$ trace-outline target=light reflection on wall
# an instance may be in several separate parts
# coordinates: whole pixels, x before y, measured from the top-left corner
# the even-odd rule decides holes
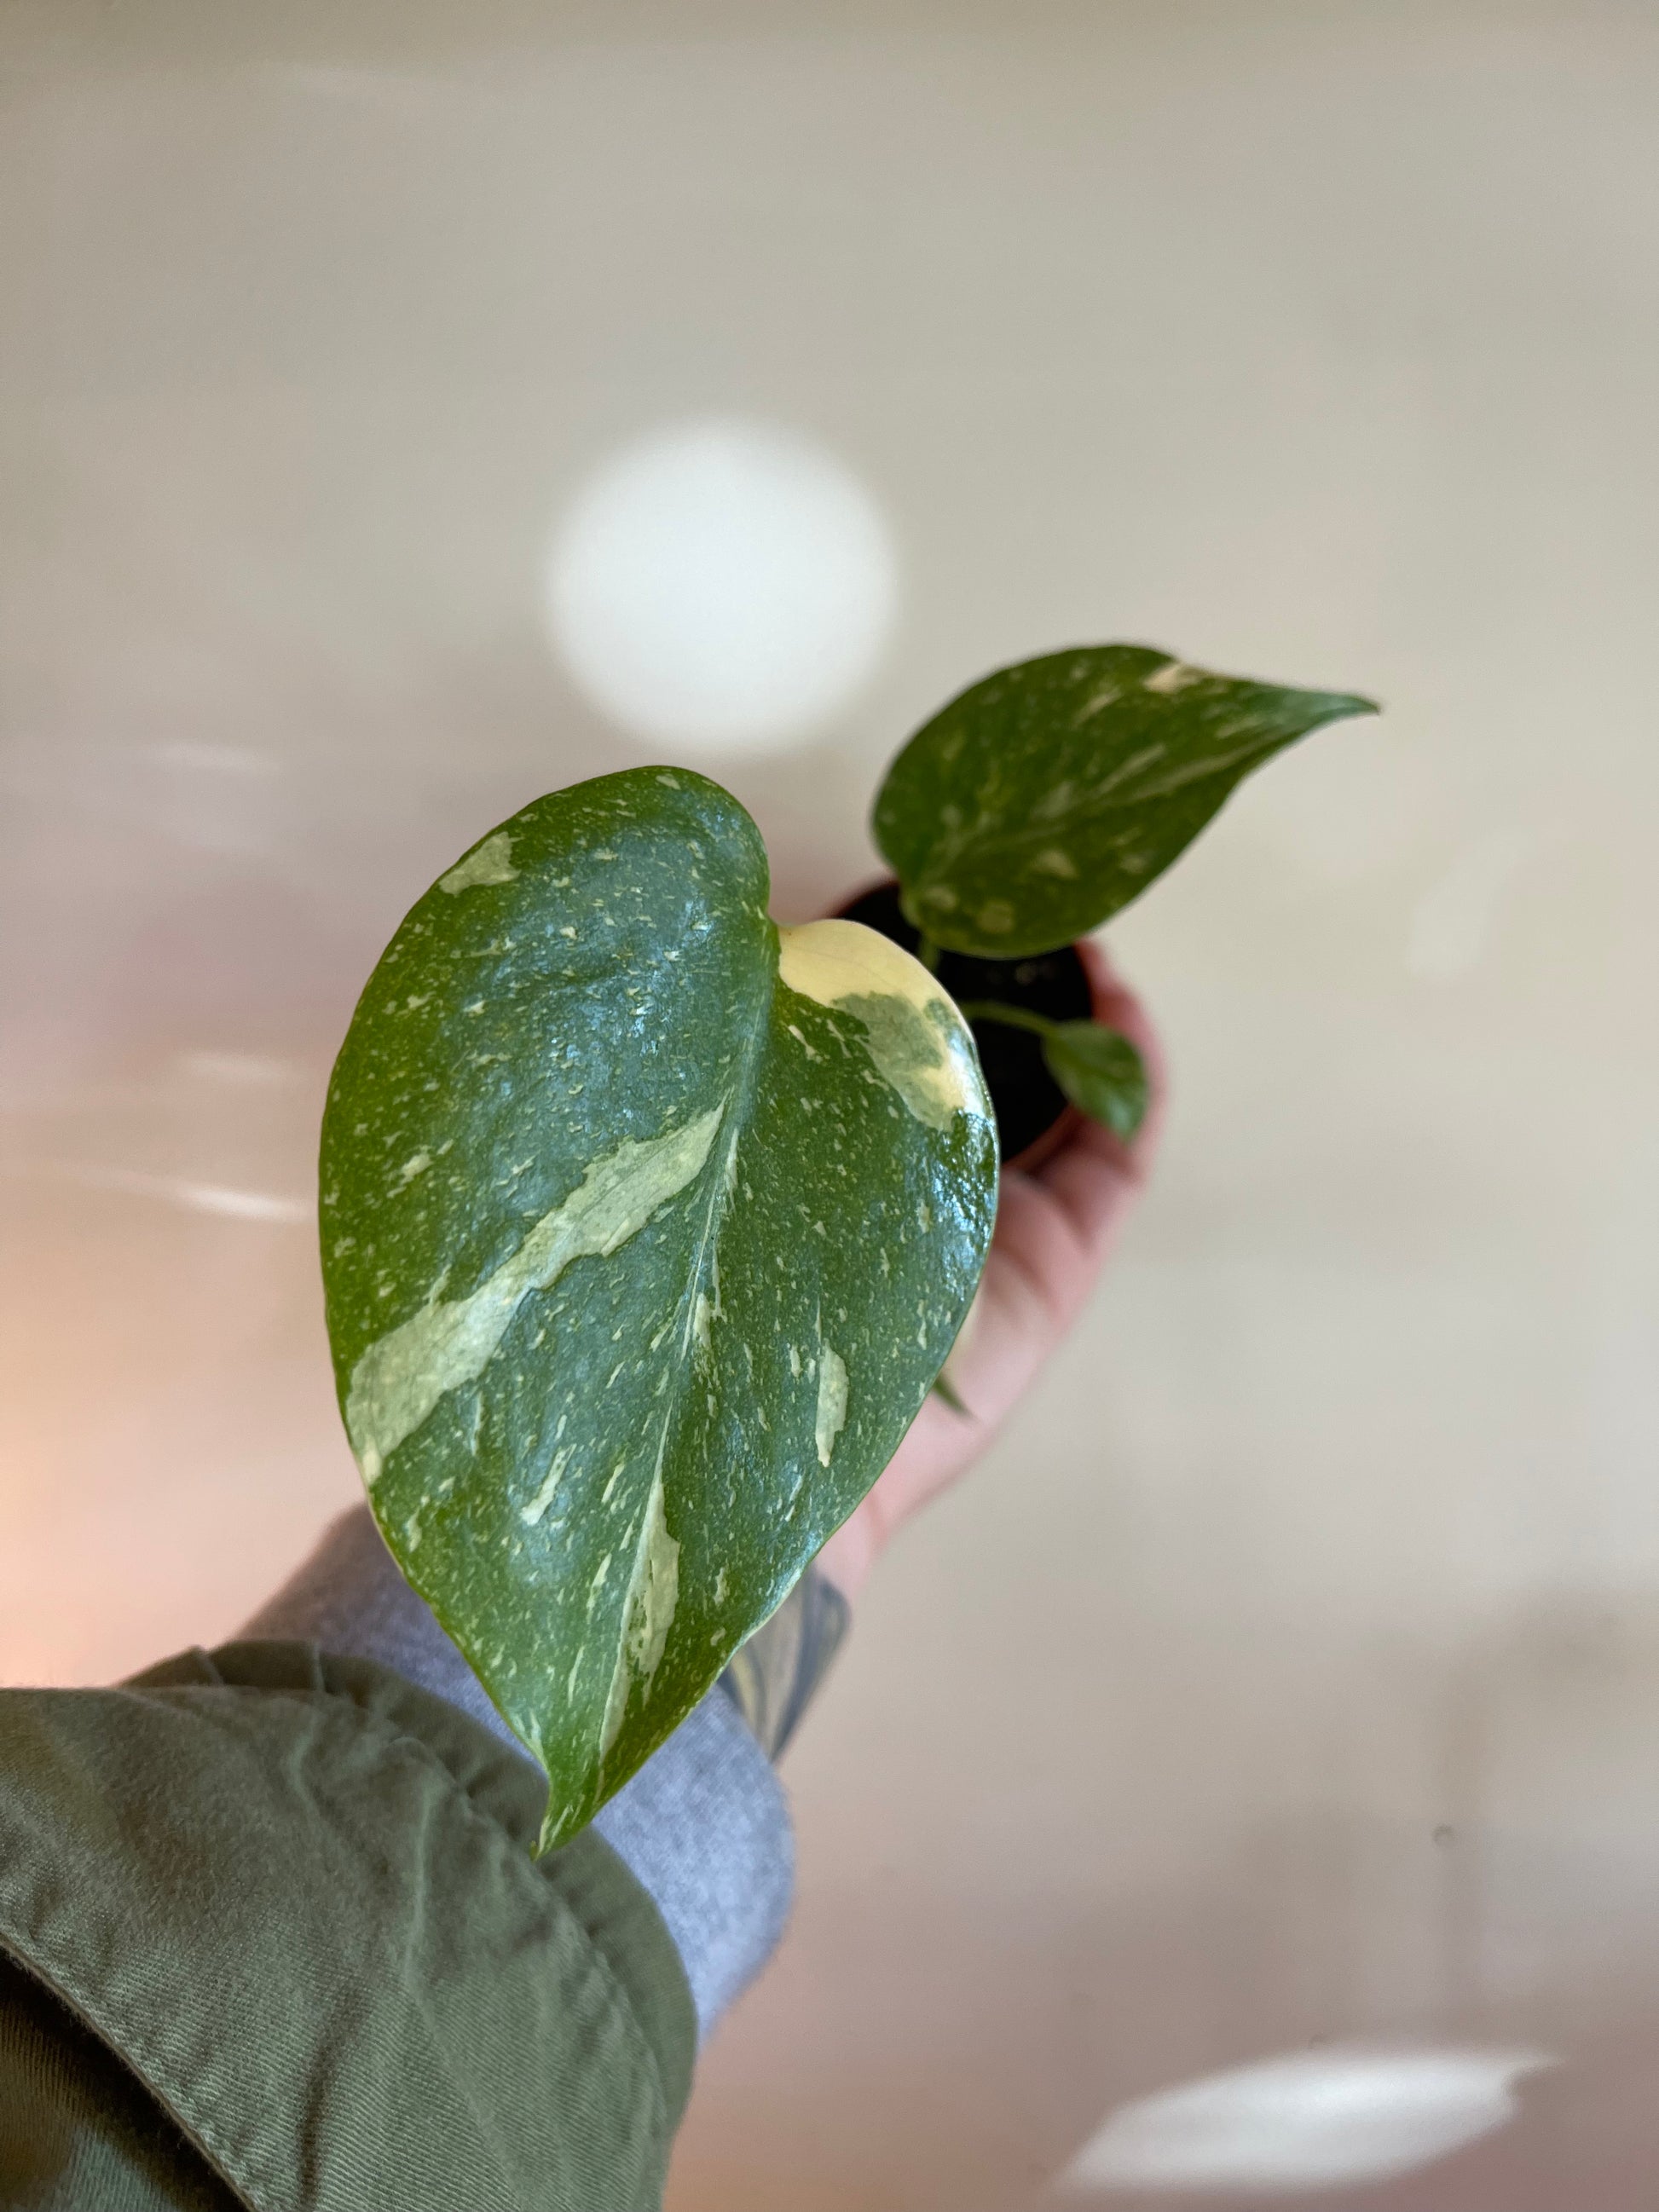
[[[1516,2117],[1517,2081],[1553,2062],[1537,2053],[1468,2049],[1340,2049],[1331,2047],[1222,2071],[1126,2105],[1115,2111],[1069,2167],[1061,2185],[1070,2191],[1291,2191],[1380,2181],[1413,2171],[1489,2134]]]

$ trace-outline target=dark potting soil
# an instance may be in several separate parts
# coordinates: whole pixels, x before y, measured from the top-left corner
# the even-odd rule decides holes
[[[988,1021],[971,1024],[997,1118],[1002,1158],[1011,1163],[1050,1130],[1067,1109],[1067,1101],[1046,1069],[1041,1040],[1030,1032]],[[1010,961],[987,960],[946,951],[941,955],[937,970],[939,981],[957,1001],[993,1000],[1061,1020],[1084,1019],[1092,1014],[1092,993],[1081,960],[1072,946],[1048,954]],[[902,914],[896,884],[878,885],[840,909],[842,917],[864,923],[914,953],[919,934]]]

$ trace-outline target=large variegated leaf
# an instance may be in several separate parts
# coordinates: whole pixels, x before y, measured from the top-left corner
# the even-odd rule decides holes
[[[438,881],[405,919],[365,990],[336,1067],[324,1123],[321,1217],[328,1320],[345,1424],[391,1548],[550,1778],[545,1843],[569,1836],[673,1729],[882,1471],[932,1383],[977,1283],[994,1214],[995,1139],[968,1030],[929,975],[885,939],[847,921],[779,932],[768,918],[769,872],[755,824],[720,787],[684,770],[637,769],[552,793],[501,825]]]
[[[1364,697],[1273,686],[1205,672],[1145,647],[1115,645],[1057,653],[1003,669],[963,692],[914,736],[893,763],[875,805],[876,842],[901,880],[905,914],[925,935],[956,952],[1011,958],[1052,950],[1087,933],[1131,902],[1187,848],[1245,775],[1285,746],[1324,724],[1376,709]]]

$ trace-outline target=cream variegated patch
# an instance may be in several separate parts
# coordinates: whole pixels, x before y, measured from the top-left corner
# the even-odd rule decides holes
[[[780,931],[779,976],[785,987],[828,1008],[848,1012],[862,1024],[867,1050],[879,1076],[895,1091],[915,1118],[938,1131],[947,1130],[957,1112],[989,1119],[990,1110],[970,1033],[948,995],[921,964],[891,940],[857,922],[833,919]]]
[[[643,1227],[655,1212],[696,1178],[707,1159],[724,1110],[719,1106],[682,1127],[644,1142],[627,1142],[589,1168],[579,1187],[536,1224],[516,1252],[464,1299],[433,1300],[368,1348],[353,1370],[345,1409],[347,1431],[367,1482],[375,1482],[388,1455],[428,1418],[443,1395],[479,1377],[496,1352],[525,1297],[551,1284],[579,1256],[606,1256]]]
[[[648,1686],[662,1658],[678,1603],[679,1543],[667,1532],[664,1487],[659,1468],[653,1481],[637,1541],[623,1611],[623,1629],[603,1719],[600,1740],[601,1756],[609,1752],[621,1728],[631,1690],[636,1681]]]
[[[438,879],[438,889],[453,896],[471,887],[504,884],[517,879],[519,872],[511,860],[512,837],[509,832],[501,829],[484,839],[478,847]]]

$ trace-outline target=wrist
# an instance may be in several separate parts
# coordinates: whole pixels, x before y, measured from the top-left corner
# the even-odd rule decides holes
[[[855,1601],[883,1547],[884,1540],[874,1510],[874,1496],[872,1492],[823,1546],[814,1562],[818,1571],[849,1605]]]
[[[736,1653],[720,1678],[720,1686],[737,1706],[769,1759],[776,1761],[828,1673],[846,1632],[850,1616],[846,1596],[815,1561],[809,1566],[783,1603]]]

